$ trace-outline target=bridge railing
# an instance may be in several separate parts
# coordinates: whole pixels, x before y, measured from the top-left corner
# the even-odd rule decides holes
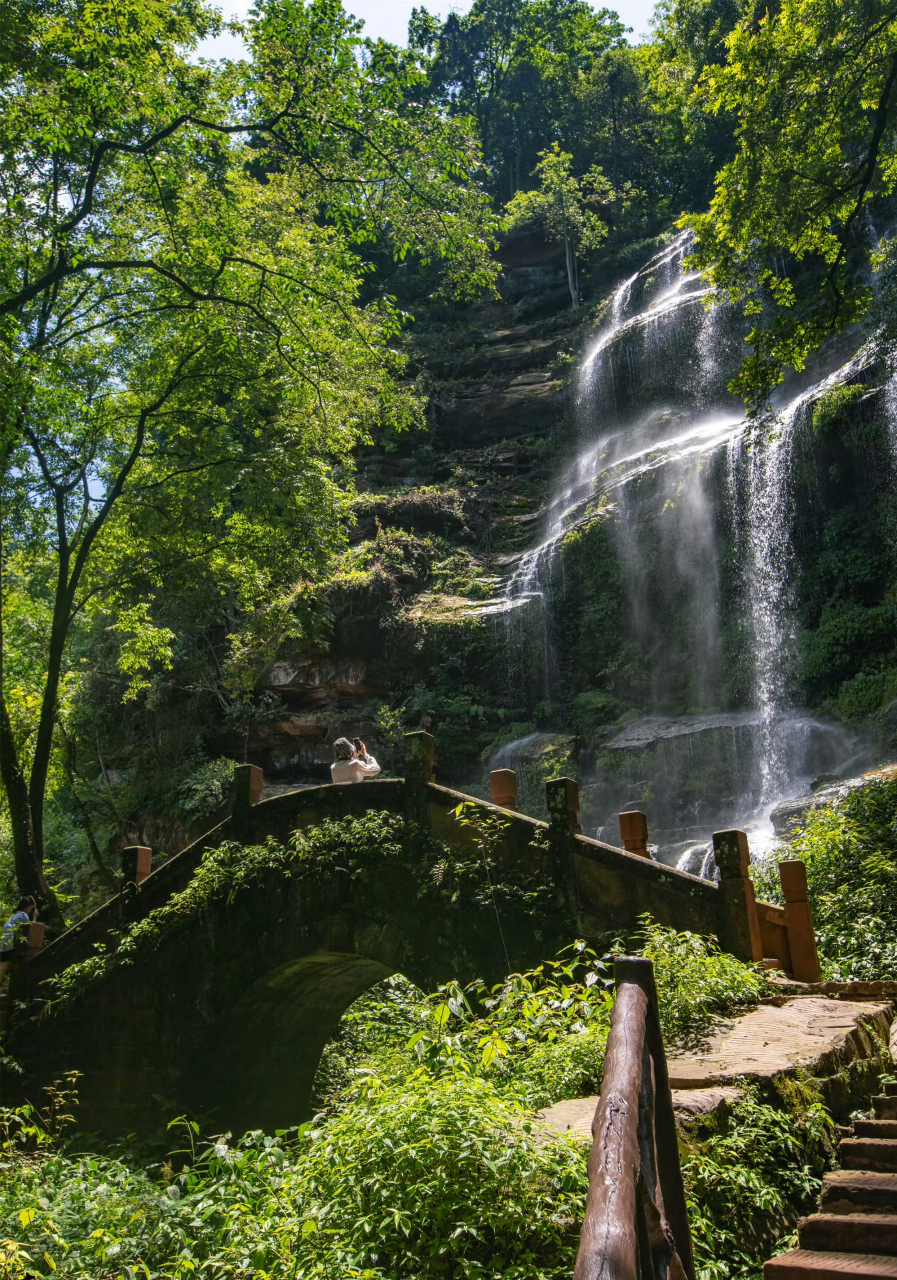
[[[641,958],[619,957],[614,966],[616,993],[602,1087],[592,1126],[593,1141],[589,1159],[589,1189],[573,1280],[695,1280],[694,1262],[669,1081],[659,1022],[656,990],[652,962]]]

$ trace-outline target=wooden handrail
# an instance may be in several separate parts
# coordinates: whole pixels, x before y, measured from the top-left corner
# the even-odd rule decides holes
[[[659,1020],[652,962],[638,957],[617,957],[614,966],[616,992],[601,1093],[592,1125],[593,1141],[589,1159],[589,1189],[573,1280],[695,1280],[694,1263],[678,1149],[675,1120]]]

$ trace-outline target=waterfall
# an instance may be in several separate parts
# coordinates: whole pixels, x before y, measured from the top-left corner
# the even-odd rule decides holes
[[[714,826],[745,825],[762,845],[772,832],[766,817],[776,801],[808,785],[814,773],[832,770],[858,747],[838,729],[802,714],[789,704],[788,661],[793,645],[792,467],[795,435],[812,400],[848,373],[848,364],[778,406],[777,431],[764,443],[749,440],[742,406],[727,389],[742,357],[746,323],[731,306],[714,304],[701,277],[684,269],[689,237],[680,235],[615,290],[600,330],[586,347],[574,384],[574,434],[581,447],[560,476],[541,516],[541,536],[510,568],[501,596],[484,607],[506,631],[510,687],[551,703],[563,685],[557,630],[563,592],[564,539],[600,516],[608,521],[621,580],[618,607],[642,686],[639,698],[647,713],[636,727],[602,726],[599,761],[583,781],[585,825],[612,833],[614,805],[645,804],[664,859],[704,875],[712,871],[706,843]]]

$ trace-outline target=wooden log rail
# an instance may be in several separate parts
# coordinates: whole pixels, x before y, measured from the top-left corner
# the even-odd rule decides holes
[[[593,1141],[589,1159],[589,1189],[573,1280],[695,1280],[694,1262],[679,1155],[672,1098],[659,1021],[656,989],[651,961],[642,958],[618,957],[614,966],[616,993],[601,1093],[592,1125]]]

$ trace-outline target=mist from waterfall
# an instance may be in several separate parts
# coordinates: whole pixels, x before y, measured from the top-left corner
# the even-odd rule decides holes
[[[625,728],[610,738],[604,758],[621,760],[610,778],[599,773],[586,788],[597,829],[614,842],[612,807],[648,807],[650,820],[668,836],[665,860],[707,874],[706,844],[712,829],[733,824],[748,826],[761,845],[773,835],[766,816],[777,800],[807,788],[814,772],[834,771],[858,750],[855,735],[807,716],[789,704],[788,669],[793,640],[792,465],[796,429],[814,396],[844,375],[837,370],[778,405],[777,430],[762,444],[750,440],[741,404],[726,388],[743,355],[746,324],[733,308],[713,302],[702,278],[683,269],[689,238],[682,234],[615,290],[604,325],[586,348],[575,381],[573,427],[580,448],[558,481],[542,518],[542,535],[510,571],[502,597],[487,608],[506,629],[512,679],[520,679],[519,656],[530,643],[540,654],[528,677],[543,682],[539,694],[550,702],[561,686],[552,604],[564,566],[559,550],[568,534],[602,514],[611,524],[622,580],[619,607],[629,641],[646,668],[644,737],[628,740]],[[705,795],[689,792],[688,777],[714,778]]]

